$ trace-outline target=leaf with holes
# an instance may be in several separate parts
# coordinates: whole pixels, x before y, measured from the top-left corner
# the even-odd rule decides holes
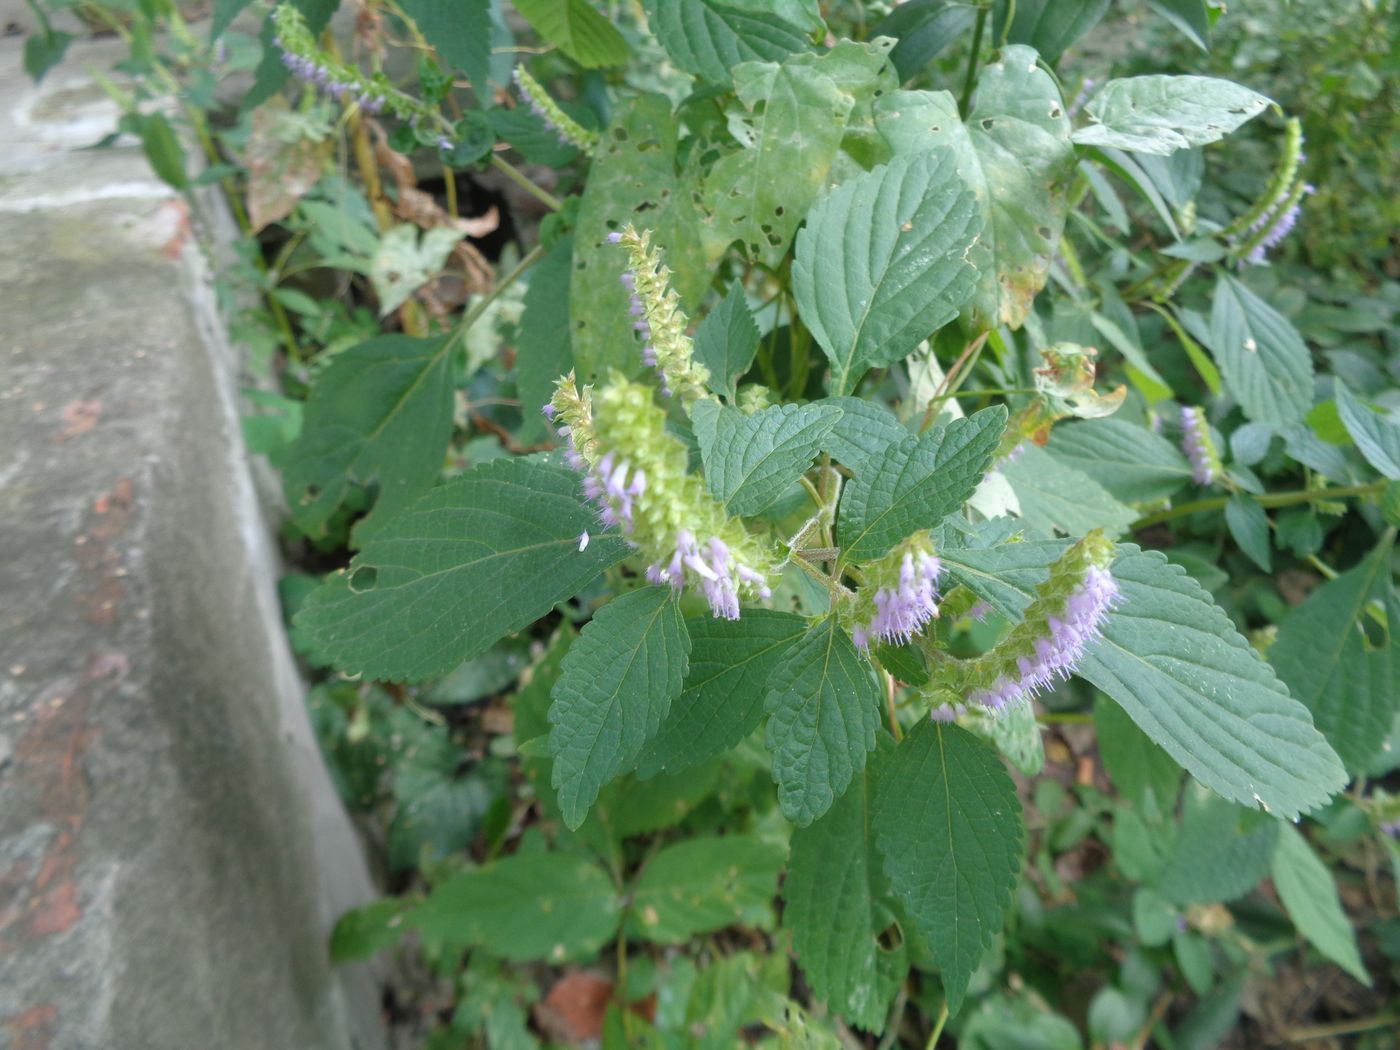
[[[1068,215],[1064,190],[1074,169],[1074,154],[1062,99],[1052,77],[1037,65],[1037,53],[1021,44],[1004,47],[1000,59],[984,68],[967,122],[960,118],[956,101],[947,91],[898,91],[883,97],[876,106],[877,127],[899,156],[949,149],[957,159],[957,172],[973,190],[985,220],[983,230],[967,259],[979,271],[977,289],[965,313],[974,330],[1003,324],[1019,328],[1046,279]]]
[[[974,195],[955,173],[956,161],[950,152],[941,151],[917,157],[896,158],[890,164],[846,181],[816,204],[798,238],[793,266],[793,293],[801,316],[831,362],[830,389],[837,395],[850,393],[868,368],[899,362],[933,332],[955,319],[975,287],[978,274],[967,258],[983,227]]]
[[[621,33],[586,0],[513,0],[514,6],[542,37],[586,68],[595,68],[622,64],[630,58],[630,49]]]
[[[1149,75],[1109,80],[1085,104],[1085,114],[1091,123],[1073,132],[1073,141],[1082,145],[1119,148],[1128,151],[1165,156],[1185,148],[1203,146],[1219,140],[1244,123],[1264,112],[1271,100],[1250,89],[1227,80],[1195,76]]]
[[[781,846],[736,834],[719,837],[697,837],[668,846],[646,865],[633,890],[628,932],[639,939],[662,943],[680,943],[691,937],[737,924],[762,929],[771,927],[777,882],[786,855]]]
[[[1313,368],[1309,351],[1294,325],[1237,280],[1222,272],[1216,280],[1210,321],[1209,344],[1221,368],[1227,388],[1251,420],[1287,425],[1301,422],[1312,404]]]
[[[886,733],[880,739],[882,750],[835,805],[819,821],[793,832],[783,894],[785,902],[783,925],[793,934],[793,950],[812,990],[831,1010],[865,1030],[878,1031],[885,1020],[890,1000],[909,968],[907,944],[902,941],[897,949],[888,952],[881,947],[878,937],[896,921],[894,909],[871,832],[871,788],[881,762],[894,745]]]
[[[791,613],[754,608],[744,610],[741,620],[731,621],[705,616],[686,620],[692,646],[684,688],[638,765],[638,776],[650,777],[660,772],[673,773],[730,750],[751,733],[762,719],[769,678],[792,645],[806,633],[806,620]]]
[[[844,559],[859,562],[881,557],[898,543],[918,530],[934,528],[948,515],[960,509],[978,485],[1002,436],[1007,416],[1005,407],[995,406],[905,440],[887,449],[879,461],[868,466],[847,484],[841,498],[836,534]]]
[[[326,524],[339,511],[352,485],[379,486],[376,508],[368,522],[390,518],[429,488],[438,477],[451,434],[453,396],[448,337],[425,339],[386,334],[337,354],[315,384],[305,405],[302,430],[281,461],[284,489],[295,524],[310,536],[324,536]]]
[[[867,753],[875,746],[875,734],[880,722],[880,694],[869,665],[859,656],[848,634],[830,617],[811,628],[806,635],[789,649],[771,677],[765,706],[770,715],[764,744],[773,754],[773,771],[784,816],[799,827],[810,824],[828,810],[865,766]]]
[[[774,405],[749,414],[728,406],[721,409],[700,448],[709,490],[735,516],[751,516],[760,513],[785,494],[809,468],[841,414],[840,409],[827,405]]]
[[[595,615],[565,656],[560,677],[553,689],[549,750],[554,759],[552,779],[565,823],[573,830],[581,825],[600,789],[614,778],[632,770],[669,711],[672,702],[679,694],[687,672],[690,640],[674,594],[668,587],[646,587],[615,598]]]
[[[579,534],[596,526],[596,512],[583,499],[577,473],[532,458],[491,461],[426,494],[375,532],[347,570],[335,573],[305,601],[295,620],[314,653],[346,672],[386,681],[422,680],[443,674],[484,651],[506,634],[524,628],[587,586],[606,569],[624,559],[631,549],[621,537],[606,533],[594,536],[584,552],[579,550]]]
[[[645,0],[649,27],[678,67],[713,84],[729,86],[733,66],[749,60],[779,61],[789,54],[812,50],[810,34],[783,17],[778,4],[763,0],[747,0],[740,4],[723,3],[718,0]]]
[[[1020,872],[1023,830],[1016,788],[994,752],[965,730],[922,719],[881,766],[874,790],[872,828],[893,895],[901,902],[907,920],[932,952],[952,1014],[960,1008],[969,980],[1004,921],[1005,912]]]

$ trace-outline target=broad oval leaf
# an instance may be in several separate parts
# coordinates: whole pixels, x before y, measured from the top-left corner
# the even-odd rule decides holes
[[[1279,896],[1299,932],[1324,955],[1365,985],[1371,986],[1371,979],[1360,956],[1354,929],[1341,904],[1335,879],[1296,827],[1282,826],[1278,843],[1273,855],[1272,877]]]
[[[1390,419],[1375,412],[1362,404],[1339,378],[1334,378],[1335,399],[1342,422],[1366,460],[1385,477],[1392,480],[1400,479],[1400,427]]]
[[[1054,78],[1039,66],[1034,49],[1012,44],[981,72],[972,110],[964,124],[954,98],[946,91],[899,91],[882,98],[876,108],[877,126],[896,154],[907,155],[948,148],[956,155],[959,175],[973,188],[986,221],[980,237],[967,257],[979,272],[977,289],[966,313],[976,330],[1004,324],[1016,329],[1025,319],[1036,295],[1044,285],[1066,221],[1065,187],[1075,167],[1069,121]]]
[[[729,750],[755,730],[762,719],[769,678],[790,647],[805,634],[807,624],[802,618],[790,613],[756,608],[745,609],[740,620],[730,621],[703,615],[685,621],[691,642],[688,673],[682,691],[638,764],[638,774],[645,779],[661,772],[674,773]]]
[[[1313,401],[1313,367],[1308,348],[1291,323],[1237,280],[1222,272],[1215,285],[1208,340],[1222,371],[1228,391],[1238,400],[1246,415],[1252,420],[1287,425],[1302,422]]]
[[[783,816],[800,827],[810,824],[828,810],[865,766],[867,753],[875,747],[875,736],[880,720],[880,694],[870,667],[858,654],[848,634],[830,617],[811,628],[805,636],[790,648],[770,678],[766,706],[770,716],[764,740],[773,755],[773,772]]]
[[[995,753],[964,729],[922,719],[882,765],[875,786],[872,824],[884,871],[908,921],[928,945],[939,968],[950,1012],[959,1010],[970,978],[1004,921],[1005,912],[1020,872],[1023,832],[1015,786]]]
[[[995,27],[998,38],[1032,47],[1050,64],[1055,64],[1065,50],[1097,25],[1109,7],[1109,0],[1021,0],[1015,7],[998,7]],[[1008,9],[1012,15],[1010,26],[1004,25]]]
[[[523,628],[575,594],[630,553],[626,540],[608,533],[595,536],[584,551],[579,550],[580,533],[597,527],[595,511],[583,500],[577,473],[532,459],[508,459],[489,462],[428,493],[376,532],[347,569],[334,574],[309,597],[294,621],[315,652],[345,672],[377,680],[414,681],[441,675],[484,651],[504,635]]]
[[[647,864],[634,888],[628,929],[635,937],[659,943],[683,942],[692,936],[738,924],[763,928],[771,926],[778,876],[785,860],[783,847],[774,843],[737,835],[692,838],[667,847]]]
[[[1028,442],[1012,462],[1004,463],[999,469],[1009,482],[1017,497],[1022,521],[1037,531],[1052,535],[1057,530],[1072,536],[1080,536],[1097,527],[1114,539],[1125,532],[1136,518],[1137,513],[1110,495],[1091,475],[1060,461],[1057,455]]]
[[[545,432],[542,410],[552,397],[556,380],[573,368],[569,292],[572,270],[572,239],[567,237],[557,242],[535,267],[530,275],[517,335],[515,368],[523,418],[519,440],[530,441],[542,438]]]
[[[466,73],[481,105],[491,105],[492,92],[488,84],[491,64],[491,0],[403,0],[403,11],[417,26],[427,41],[447,64]]]
[[[912,435],[882,403],[854,397],[824,398],[820,403],[836,406],[842,410],[842,416],[828,437],[826,449],[837,461],[858,473],[883,456],[890,446]]]
[[[630,58],[630,50],[623,35],[586,0],[513,0],[514,6],[545,40],[559,48],[585,68],[594,68],[622,64]]]
[[[1183,148],[1206,145],[1220,139],[1265,110],[1271,100],[1255,91],[1224,79],[1195,76],[1151,75],[1109,80],[1087,102],[1084,113],[1092,123],[1073,132],[1075,143],[1165,156]]]
[[[841,415],[841,409],[825,404],[795,405],[774,405],[750,414],[729,407],[721,408],[706,439],[700,443],[708,489],[735,516],[751,516],[762,512],[782,496],[810,466]]]
[[[868,465],[849,482],[842,494],[837,525],[837,536],[844,560],[865,561],[882,556],[915,531],[936,527],[947,515],[958,510],[977,487],[1002,436],[1007,416],[1004,406],[993,406],[969,417],[935,427],[919,437],[909,437],[886,450],[880,461]]]
[[[1183,455],[1171,442],[1142,426],[1112,418],[1063,422],[1054,427],[1047,448],[1058,460],[1089,474],[1116,499],[1126,502],[1153,502],[1173,495],[1191,480],[1191,468]]]
[[[690,640],[674,593],[667,587],[648,587],[627,593],[605,605],[585,627],[564,658],[561,674],[551,693],[549,750],[554,759],[552,777],[563,819],[571,829],[578,829],[603,785],[634,768],[648,741],[655,735],[680,690],[688,668]]]
[[[844,182],[813,207],[798,238],[793,266],[793,291],[800,315],[831,361],[830,389],[836,394],[848,394],[869,367],[892,364],[907,355],[924,339],[956,317],[974,288],[978,275],[966,256],[982,230],[982,220],[973,194],[956,173],[956,159],[945,150],[916,157],[895,158],[890,164]]]
[[[645,0],[650,28],[677,66],[714,84],[729,86],[733,66],[747,61],[760,60],[777,61],[792,53],[812,50],[809,34],[780,15],[773,4],[758,0],[742,0],[736,5],[717,0]]]

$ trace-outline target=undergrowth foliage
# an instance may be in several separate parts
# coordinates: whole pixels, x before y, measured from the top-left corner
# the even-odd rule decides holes
[[[395,794],[427,829],[399,828],[397,868],[421,864],[426,886],[346,917],[335,950],[359,957],[416,930],[443,973],[468,974],[452,1031],[522,1045],[533,985],[499,962],[578,963],[612,951],[622,1003],[662,995],[651,1016],[613,1009],[606,1038],[650,1045],[726,1045],[755,1023],[786,1044],[823,1045],[856,1029],[922,1040],[949,1021],[967,1046],[1010,1046],[995,1027],[1019,1016],[1057,1046],[1080,1044],[1069,1022],[997,983],[998,969],[1037,941],[1031,915],[1065,892],[1044,852],[1055,823],[1043,736],[1058,721],[1093,722],[1117,801],[1081,782],[1078,813],[1113,850],[1114,884],[1131,886],[1135,958],[1160,951],[1204,1003],[1248,957],[1196,908],[1241,897],[1268,875],[1301,936],[1359,980],[1369,979],[1328,870],[1296,823],[1310,813],[1334,830],[1340,805],[1387,835],[1400,811],[1382,790],[1334,801],[1352,780],[1385,774],[1396,715],[1397,594],[1389,565],[1400,509],[1400,423],[1374,350],[1315,358],[1270,274],[1313,194],[1300,119],[1244,83],[1163,72],[1086,82],[1060,57],[1104,15],[1104,3],[1006,4],[539,0],[375,3],[348,53],[326,27],[334,4],[297,0],[266,13],[248,104],[278,115],[272,178],[314,175],[269,213],[292,231],[293,247],[260,275],[288,375],[308,392],[261,443],[281,468],[298,536],[350,560],[296,595],[295,641],[310,661],[345,676],[321,687],[320,727],[341,777],[360,744],[411,724],[424,753],[354,780],[360,802]],[[403,704],[464,703],[503,693],[510,722],[491,749],[523,782],[464,790],[456,745]],[[489,172],[523,204],[549,214],[492,272],[457,209],[455,171]],[[1093,1039],[1117,1043],[1168,1021],[1147,1011],[1160,980],[1125,973],[1096,995],[1086,1021]],[[382,322],[278,285],[306,243],[320,254],[308,265],[348,272]],[[1222,192],[1202,175],[1244,129],[1258,132],[1272,156],[1247,195]],[[1204,3],[1154,3],[1155,16],[1204,46],[1217,11]],[[1328,578],[1290,610],[1268,575],[1286,562]],[[320,141],[346,134],[362,187],[333,178]],[[452,201],[417,205],[417,175],[444,166]],[[696,946],[665,978],[656,945]],[[800,988],[767,955],[788,948],[805,980]],[[742,949],[718,932],[746,927],[767,936]],[[444,272],[471,289],[464,302],[444,301]],[[216,4],[216,37],[245,5]],[[267,101],[292,78],[293,108]]]

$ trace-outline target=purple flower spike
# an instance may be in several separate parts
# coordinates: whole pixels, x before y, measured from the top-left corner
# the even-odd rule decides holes
[[[874,596],[876,615],[861,632],[865,643],[861,648],[867,648],[871,637],[893,644],[905,644],[938,614],[936,587],[941,568],[938,558],[930,554],[908,552],[903,557],[898,584],[894,587],[881,587]]]
[[[1199,485],[1209,485],[1216,479],[1215,457],[1207,446],[1209,439],[1206,422],[1201,409],[1191,406],[1182,406],[1180,420],[1182,432],[1182,448],[1191,465],[1193,480]]]
[[[1015,674],[1003,674],[991,687],[973,692],[972,699],[989,708],[998,710],[1022,698],[1030,698],[1060,679],[1068,678],[1081,658],[1088,644],[1097,637],[1106,614],[1120,594],[1110,571],[1095,566],[1089,568],[1079,586],[1068,598],[1061,616],[1048,618],[1049,633],[1035,642],[1034,655],[1019,658]]]

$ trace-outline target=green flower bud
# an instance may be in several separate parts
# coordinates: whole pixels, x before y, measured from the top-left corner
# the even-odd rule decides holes
[[[513,79],[522,98],[534,114],[542,120],[558,137],[562,144],[574,146],[585,152],[591,152],[600,140],[597,132],[587,129],[568,116],[530,73],[522,66],[517,65],[513,72]]]

